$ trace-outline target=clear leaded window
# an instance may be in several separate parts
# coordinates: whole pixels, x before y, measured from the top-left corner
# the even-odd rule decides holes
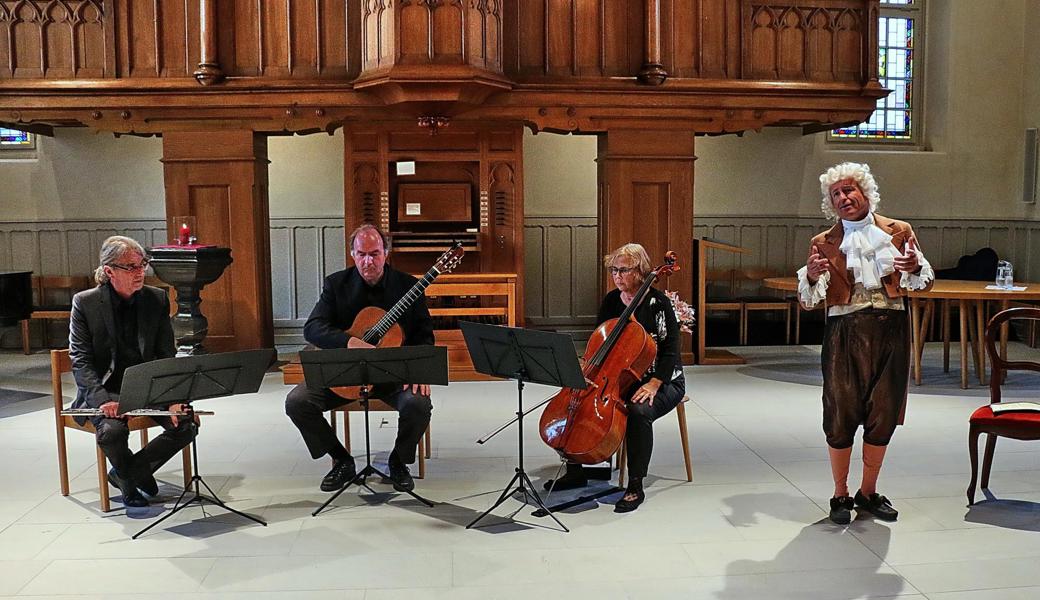
[[[882,86],[893,91],[889,95],[878,100],[875,111],[868,120],[860,124],[831,131],[829,138],[834,141],[856,141],[876,143],[919,143],[922,119],[920,97],[921,68],[924,60],[921,53],[923,34],[923,5],[926,0],[881,0],[878,29],[879,39],[879,81]]]

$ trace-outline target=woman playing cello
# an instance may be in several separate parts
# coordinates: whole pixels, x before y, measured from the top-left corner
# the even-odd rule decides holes
[[[657,344],[656,358],[639,383],[625,399],[628,415],[625,437],[630,478],[625,494],[615,505],[615,512],[629,512],[636,509],[645,499],[643,480],[647,473],[653,445],[653,421],[667,414],[677,406],[685,394],[685,383],[680,355],[680,329],[671,303],[664,293],[651,287],[649,292],[634,312],[635,319]],[[605,295],[598,312],[597,326],[608,320],[618,318],[632,301],[651,270],[650,259],[641,244],[628,243],[603,258],[616,289]],[[587,485],[587,478],[579,463],[568,463],[566,474],[554,483],[550,482],[545,486],[556,490],[571,489]]]

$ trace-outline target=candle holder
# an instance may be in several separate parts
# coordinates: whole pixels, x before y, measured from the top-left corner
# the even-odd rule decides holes
[[[174,216],[169,218],[168,223],[168,230],[171,240],[171,245],[182,246],[194,245],[197,240],[197,217],[192,215]]]

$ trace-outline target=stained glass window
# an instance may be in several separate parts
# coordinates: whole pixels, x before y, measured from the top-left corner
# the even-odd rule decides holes
[[[32,134],[18,130],[0,128],[0,146],[7,148],[19,148],[32,147],[33,143]]]
[[[896,142],[906,143],[918,140],[918,132],[920,128],[920,111],[915,94],[915,82],[920,80],[918,72],[922,61],[919,53],[922,21],[920,13],[922,0],[883,0],[878,28],[879,42],[879,81],[882,86],[893,91],[889,95],[878,100],[876,108],[868,120],[860,124],[833,130],[829,139],[840,141]]]

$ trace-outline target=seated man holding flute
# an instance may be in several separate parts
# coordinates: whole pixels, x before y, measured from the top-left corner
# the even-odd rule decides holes
[[[135,454],[128,446],[129,430],[126,417],[119,414],[119,395],[125,370],[133,365],[175,356],[175,340],[169,316],[170,308],[168,297],[161,289],[143,285],[148,263],[144,249],[134,239],[114,235],[104,241],[100,253],[100,265],[93,274],[98,287],[78,293],[73,297],[70,326],[69,350],[73,373],[78,389],[72,408],[93,408],[101,413],[90,418],[96,430],[97,443],[113,466],[108,475],[110,483],[121,490],[124,505],[130,507],[147,507],[148,501],[141,492],[155,497],[159,492],[153,473],[193,440],[194,430],[189,419],[179,419],[176,415],[151,417],[165,430]],[[182,412],[186,408],[182,405],[171,405],[170,412]]]

